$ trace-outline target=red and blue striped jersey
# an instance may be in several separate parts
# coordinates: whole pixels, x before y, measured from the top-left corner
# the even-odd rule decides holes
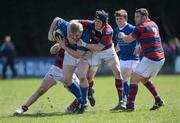
[[[105,50],[111,47],[113,42],[112,39],[113,35],[113,31],[112,27],[108,24],[106,24],[102,30],[103,31],[99,31],[95,29],[95,26],[94,21],[90,20],[79,20],[79,21],[83,26],[84,29],[88,29],[90,33],[91,37],[91,42],[89,42],[93,44],[97,44],[99,43],[105,46],[102,50]]]
[[[55,60],[54,65],[62,69],[63,65],[64,55],[64,51],[65,53],[64,49],[61,48],[56,55],[56,59]]]
[[[164,52],[162,47],[161,40],[159,32],[159,29],[155,22],[154,22],[150,20],[147,20],[142,23],[136,26],[133,32],[132,33],[132,37],[136,39],[140,43],[142,50],[144,56],[150,59],[155,61],[159,61],[164,58]]]

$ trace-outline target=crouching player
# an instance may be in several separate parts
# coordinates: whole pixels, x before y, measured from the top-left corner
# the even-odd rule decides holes
[[[53,54],[57,53],[56,59],[55,62],[49,70],[45,76],[40,86],[35,92],[27,101],[27,102],[18,109],[15,111],[14,115],[21,115],[28,110],[29,107],[41,96],[46,92],[53,86],[58,82],[62,82],[65,86],[77,99],[81,99],[81,92],[78,83],[80,82],[75,74],[72,75],[71,84],[67,85],[69,86],[65,85],[65,84],[63,80],[63,71],[62,69],[64,57],[64,50],[59,48],[59,44],[55,44],[51,49],[50,52]],[[55,18],[51,25],[49,32],[48,38],[50,41],[54,41],[55,40],[55,36],[52,35],[54,29],[58,27],[59,28],[61,32],[61,36],[66,36],[67,34],[67,22],[64,20],[60,18]]]

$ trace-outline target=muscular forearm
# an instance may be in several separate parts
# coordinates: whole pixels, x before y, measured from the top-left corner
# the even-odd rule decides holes
[[[126,42],[126,43],[130,43],[134,40],[131,36],[125,35],[122,37],[122,40]]]
[[[120,46],[119,48],[118,43],[115,48],[115,51],[118,52],[120,51]]]
[[[64,49],[67,53],[76,58],[80,58],[83,54],[77,51],[75,51],[67,47],[64,47]]]
[[[130,43],[135,40],[130,33],[130,35],[125,35],[125,34],[121,32],[120,31],[119,36],[124,42],[129,43]]]
[[[101,47],[97,44],[87,44],[86,47],[87,48],[91,50],[92,51],[100,51],[104,48]]]
[[[54,44],[50,49],[50,53],[52,54],[56,54],[60,49],[61,48],[58,43]]]

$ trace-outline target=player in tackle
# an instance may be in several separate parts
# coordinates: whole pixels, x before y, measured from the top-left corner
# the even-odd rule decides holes
[[[77,68],[79,72],[78,76],[80,81],[80,85],[82,96],[82,102],[79,102],[77,111],[75,112],[79,113],[83,113],[86,111],[87,103],[88,88],[89,84],[87,78],[87,76],[89,69],[91,62],[90,64],[91,53],[88,49],[82,46],[79,46],[78,43],[82,40],[85,42],[90,42],[90,36],[87,30],[83,30],[83,28],[81,24],[77,21],[73,20],[74,21],[70,21],[67,31],[68,35],[67,34],[67,39],[63,39],[57,40],[62,48],[65,50],[65,55],[63,67],[63,72],[64,80],[67,84],[69,83],[73,73],[74,73],[76,68]]]
[[[57,53],[56,58],[54,63],[49,70],[45,76],[40,86],[34,93],[27,101],[27,102],[20,107],[20,108],[15,111],[14,115],[21,115],[28,110],[29,107],[41,96],[57,83],[60,82],[75,96],[77,100],[81,100],[81,91],[79,87],[79,80],[75,74],[72,75],[71,84],[68,85],[68,86],[64,83],[63,78],[63,70],[62,70],[64,58],[64,50],[61,48],[60,48],[58,43],[56,43],[56,44],[52,46],[50,51],[52,55]],[[54,30],[57,28],[59,29],[61,37],[63,38],[64,37],[67,35],[67,28],[68,22],[60,18],[56,17],[53,21],[50,28],[48,36],[48,39],[51,41],[55,41],[56,39],[55,34],[53,34]]]
[[[123,98],[122,100],[123,92],[123,80],[119,66],[121,66],[120,65],[117,54],[116,54],[114,46],[112,39],[113,35],[113,31],[112,27],[108,24],[108,13],[107,13],[103,10],[101,11],[96,11],[95,18],[94,20],[79,20],[79,21],[83,26],[84,29],[88,29],[90,31],[91,35],[91,43],[81,42],[81,45],[87,48],[93,52],[93,56],[92,61],[93,59],[94,64],[96,64],[96,67],[94,67],[94,72],[95,74],[100,64],[103,62],[109,66],[112,70],[113,73],[115,77],[115,85],[118,91],[119,99],[120,100],[119,109],[121,110],[125,109],[125,106],[123,104]]]

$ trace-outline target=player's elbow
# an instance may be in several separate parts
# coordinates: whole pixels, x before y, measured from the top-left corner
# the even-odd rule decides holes
[[[53,37],[52,39],[52,35],[48,34],[48,40],[51,41],[52,41]]]
[[[50,53],[53,55],[57,53],[57,51],[52,51],[54,50],[50,49]]]
[[[59,20],[60,19],[62,18],[59,17],[55,17],[53,21],[55,22]]]

